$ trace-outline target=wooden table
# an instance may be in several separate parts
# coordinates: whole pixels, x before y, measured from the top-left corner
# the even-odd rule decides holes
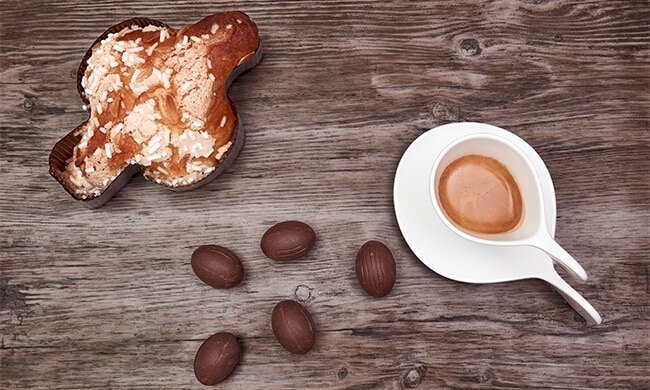
[[[202,388],[191,371],[194,354],[205,337],[222,330],[241,335],[244,353],[239,368],[220,388],[261,389],[364,388],[648,388],[650,384],[650,206],[650,7],[646,1],[516,1],[368,2],[352,0],[325,3],[280,1],[233,4],[223,1],[104,2],[73,0],[52,2],[3,0],[0,6],[0,387],[37,389],[114,388]],[[170,193],[137,177],[103,208],[93,211],[82,208],[48,175],[47,157],[55,141],[86,119],[74,84],[77,65],[90,43],[109,25],[136,15],[155,17],[178,27],[214,12],[236,7],[256,19],[266,48],[263,62],[235,83],[230,91],[248,131],[245,148],[232,168],[218,180],[192,193]],[[493,285],[468,285],[447,280],[428,270],[409,250],[399,232],[393,212],[392,181],[401,154],[414,139],[432,127],[452,121],[481,121],[510,129],[535,147],[548,165],[557,189],[559,241],[581,261],[591,278],[577,289],[603,314],[603,325],[589,327],[548,284],[535,280]],[[301,301],[312,311],[319,329],[315,350],[304,356],[290,355],[275,342],[269,322],[273,304],[287,298]],[[352,268],[358,246],[370,239],[384,240],[398,259],[398,282],[389,297],[372,299],[360,290]],[[217,291],[201,283],[190,270],[189,256],[199,244],[225,244],[242,257],[248,275],[241,287]],[[319,242],[309,257],[288,265],[274,262],[262,256],[258,241],[268,226],[286,219],[301,219],[315,228]]]

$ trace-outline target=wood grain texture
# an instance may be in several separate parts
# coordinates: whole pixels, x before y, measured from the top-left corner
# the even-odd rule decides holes
[[[217,331],[232,331],[244,340],[241,366],[219,388],[261,389],[354,388],[650,388],[650,7],[646,1],[394,1],[270,2],[180,1],[133,2],[65,0],[54,2],[1,0],[0,9],[0,388],[60,389],[93,388],[202,388],[192,373],[193,356],[203,340]],[[103,208],[91,212],[75,203],[48,174],[47,157],[53,144],[85,118],[74,82],[78,62],[90,43],[109,25],[134,16],[154,17],[175,26],[227,9],[241,9],[257,20],[266,54],[260,66],[236,80],[230,92],[247,130],[246,146],[232,168],[216,181],[191,193],[170,193],[137,177]],[[393,212],[392,179],[401,154],[419,134],[440,124],[463,120],[488,122],[515,132],[536,148],[547,164],[555,182],[558,205],[558,239],[589,271],[590,282],[576,287],[604,315],[602,326],[587,326],[549,285],[534,280],[494,285],[468,285],[449,281],[431,272],[414,257],[399,234]],[[269,322],[273,304],[289,297],[303,302],[313,315],[319,330],[315,348],[305,356],[290,355],[275,342]],[[354,278],[354,257],[360,245],[371,238],[386,241],[397,259],[398,279],[393,291],[382,300],[365,296]],[[215,290],[201,283],[191,272],[190,255],[197,246],[211,243],[229,246],[243,260],[247,278],[234,290]],[[294,263],[275,263],[262,255],[258,241],[268,226],[287,219],[302,219],[316,230],[319,242],[306,258]]]

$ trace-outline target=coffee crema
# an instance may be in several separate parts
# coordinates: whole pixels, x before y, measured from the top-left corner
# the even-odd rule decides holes
[[[440,205],[448,217],[455,224],[462,229],[485,234],[492,234],[508,232],[518,226],[522,218],[524,210],[521,193],[516,181],[507,168],[496,159],[485,156],[472,154],[463,156],[453,161],[445,168],[438,181],[438,197]]]

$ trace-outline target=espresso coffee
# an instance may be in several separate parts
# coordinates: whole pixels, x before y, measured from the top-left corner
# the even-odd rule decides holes
[[[485,156],[472,154],[460,157],[449,164],[444,170],[438,181],[438,195],[439,203],[449,219],[460,228],[468,231],[485,234],[492,234],[508,232],[518,226],[522,218],[524,210],[522,198],[517,182],[506,167],[496,159]]]

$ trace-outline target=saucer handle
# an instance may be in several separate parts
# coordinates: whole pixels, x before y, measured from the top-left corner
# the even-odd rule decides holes
[[[582,266],[563,248],[547,233],[540,235],[530,244],[542,250],[554,259],[554,261],[574,277],[583,282],[588,279],[588,275]]]
[[[601,324],[602,318],[598,312],[590,303],[554,271],[556,270],[550,270],[548,274],[542,277],[543,280],[552,285],[569,304],[577,312],[591,324]]]

